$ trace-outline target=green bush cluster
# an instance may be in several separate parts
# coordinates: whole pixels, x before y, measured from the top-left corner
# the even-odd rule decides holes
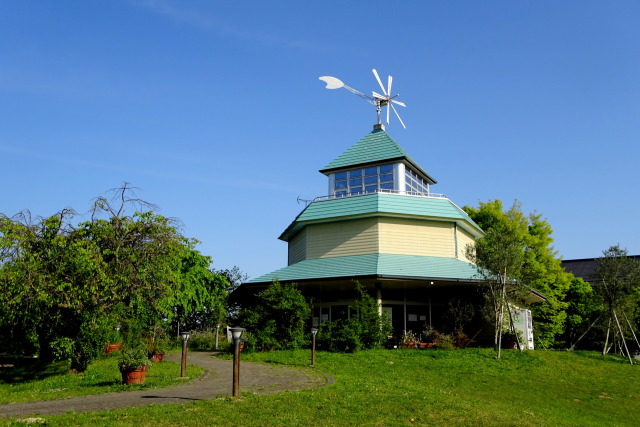
[[[380,316],[378,312],[378,306],[376,302],[361,285],[357,284],[358,297],[350,308],[355,315],[348,319],[340,319],[335,321],[323,322],[318,333],[318,347],[328,351],[341,352],[353,352],[363,349],[375,349],[384,346],[392,329],[390,320],[387,315]]]

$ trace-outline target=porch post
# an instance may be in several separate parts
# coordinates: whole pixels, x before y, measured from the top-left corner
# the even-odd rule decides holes
[[[404,332],[408,331],[407,330],[407,316],[406,297],[406,289],[403,289],[403,315],[404,319],[403,320],[403,324]]]
[[[382,302],[381,287],[381,283],[377,281],[375,285],[376,289],[376,300],[378,312],[378,314],[381,318],[382,314]]]

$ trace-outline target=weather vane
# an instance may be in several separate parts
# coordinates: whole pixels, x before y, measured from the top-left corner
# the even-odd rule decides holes
[[[405,130],[406,128],[403,122],[394,106],[394,104],[404,107],[407,107],[404,103],[393,99],[399,96],[399,93],[391,97],[392,76],[388,76],[387,90],[383,85],[376,70],[374,68],[372,71],[382,90],[383,95],[379,94],[372,90],[372,97],[368,96],[361,92],[344,84],[340,79],[329,76],[323,76],[318,78],[325,82],[327,89],[335,89],[344,88],[360,97],[376,107],[378,124],[381,124],[381,108],[385,106],[387,107],[386,122],[389,125],[390,109],[392,109]]]

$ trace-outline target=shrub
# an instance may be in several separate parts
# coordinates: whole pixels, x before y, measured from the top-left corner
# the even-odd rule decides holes
[[[320,328],[317,337],[318,347],[325,350],[335,352],[354,352],[362,348],[363,345],[360,338],[361,334],[359,322],[353,318],[351,319],[342,319],[334,321],[323,322]]]
[[[255,342],[250,346],[259,351],[287,349],[296,349],[308,344],[309,340],[308,325],[311,312],[310,306],[295,284],[281,284],[276,280],[268,288],[257,295],[254,303],[240,310],[239,321],[252,335]]]

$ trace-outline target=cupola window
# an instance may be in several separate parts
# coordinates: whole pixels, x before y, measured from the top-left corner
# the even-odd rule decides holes
[[[393,165],[389,164],[340,172],[335,174],[334,193],[336,197],[342,197],[361,194],[374,193],[381,191],[389,191],[394,190],[394,182]]]

